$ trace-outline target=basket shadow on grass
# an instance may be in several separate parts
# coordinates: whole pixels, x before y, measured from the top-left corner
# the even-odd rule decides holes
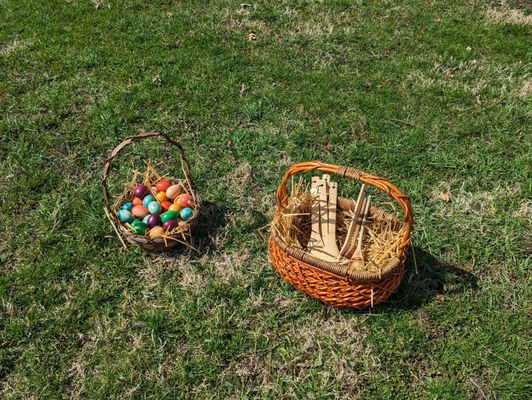
[[[390,310],[413,309],[436,300],[443,300],[447,296],[451,296],[471,290],[478,290],[478,280],[475,275],[458,266],[443,262],[427,251],[418,247],[414,248],[417,265],[418,273],[416,273],[412,254],[410,251],[407,261],[407,269],[405,275],[397,293],[392,296],[389,301],[377,307],[386,310]]]
[[[227,215],[229,210],[211,202],[203,201],[198,223],[192,233],[192,244],[197,251],[191,249],[187,249],[181,245],[164,252],[169,257],[175,257],[186,253],[193,258],[217,248],[217,239],[223,231],[227,224]]]

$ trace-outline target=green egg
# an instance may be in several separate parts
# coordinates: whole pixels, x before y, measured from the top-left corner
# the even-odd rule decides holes
[[[174,211],[166,211],[161,215],[161,219],[162,223],[163,223],[169,220],[177,220],[178,216],[178,213]]]
[[[132,233],[135,234],[140,235],[144,235],[147,229],[147,224],[137,219],[131,223],[132,228],[133,226]]]

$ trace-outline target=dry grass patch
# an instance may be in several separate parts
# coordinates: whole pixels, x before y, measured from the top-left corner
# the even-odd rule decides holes
[[[502,0],[500,3],[502,8],[496,9],[491,8],[487,10],[486,14],[486,18],[488,22],[492,23],[501,24],[505,24],[507,23],[528,26],[532,25],[532,15],[526,15],[523,11],[516,9],[511,9],[508,4],[506,0]]]
[[[532,79],[528,79],[526,80],[525,80],[520,89],[518,94],[520,98],[521,97],[526,98],[532,95]]]
[[[17,38],[15,38],[10,41],[6,43],[0,43],[0,55],[5,56],[9,55],[17,51],[22,50],[32,44],[32,42],[27,40],[20,40]]]

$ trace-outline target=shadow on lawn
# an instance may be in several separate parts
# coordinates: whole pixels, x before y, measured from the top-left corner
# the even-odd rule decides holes
[[[191,249],[187,249],[184,245],[179,245],[169,250],[157,250],[154,252],[163,254],[168,257],[173,258],[185,254],[189,257],[196,258],[216,248],[217,246],[217,241],[222,240],[224,228],[227,224],[227,208],[221,208],[214,203],[203,201],[202,207],[198,222],[192,233],[192,244],[197,251]]]
[[[376,307],[389,310],[398,309],[412,309],[435,300],[444,301],[445,297],[465,292],[465,291],[478,289],[477,277],[473,274],[457,266],[442,262],[428,252],[415,246],[415,256],[417,261],[418,273],[416,273],[412,254],[410,251],[407,261],[407,270],[397,293],[390,298],[389,301]]]

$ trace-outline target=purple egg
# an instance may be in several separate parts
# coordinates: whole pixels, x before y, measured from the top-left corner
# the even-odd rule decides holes
[[[165,231],[170,231],[176,228],[178,224],[176,220],[168,220],[164,222],[163,227]]]
[[[148,192],[148,188],[143,184],[140,184],[135,187],[134,192],[135,196],[140,198],[142,199]]]
[[[161,224],[161,222],[160,215],[156,214],[151,214],[148,219],[148,221],[147,223],[150,228],[152,228]]]

